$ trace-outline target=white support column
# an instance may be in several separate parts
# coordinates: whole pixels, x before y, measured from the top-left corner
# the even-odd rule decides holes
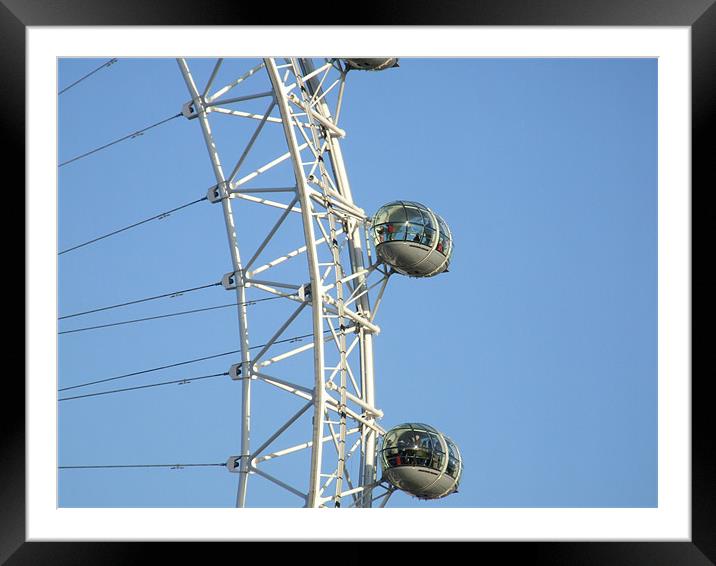
[[[371,406],[375,407],[373,356],[373,334],[361,329],[361,369],[364,401]],[[352,193],[345,168],[339,141],[336,137],[326,136],[331,164],[335,174],[338,191],[344,200],[353,205]],[[361,479],[364,485],[368,486],[376,482],[376,462],[375,458],[376,440],[376,433],[368,427],[365,432],[365,443],[362,454],[363,462],[363,471]],[[359,225],[357,223],[352,233],[348,235],[349,255],[353,273],[359,272],[365,269],[364,257]],[[361,315],[367,319],[371,318],[369,297],[367,293],[359,298],[359,302]],[[362,495],[363,499],[361,506],[370,507],[372,498],[371,488],[367,488]],[[316,106],[320,108],[324,118],[330,118],[330,109],[323,98]],[[314,71],[311,59],[302,59],[301,63],[307,75]],[[358,280],[359,285],[367,285],[366,276],[360,276]]]
[[[312,441],[312,450],[308,493],[306,503],[307,507],[318,507],[321,503],[319,498],[322,457],[325,392],[324,379],[323,302],[321,283],[313,222],[307,184],[299,147],[293,125],[291,111],[288,104],[287,95],[274,60],[269,58],[264,61],[270,77],[281,113],[286,140],[291,154],[302,216],[312,294],[314,346],[314,407]]]
[[[236,289],[241,350],[242,354],[242,389],[240,478],[236,503],[237,507],[245,507],[246,494],[249,472],[251,405],[250,401],[251,387],[250,374],[251,370],[245,286],[242,266],[232,209],[228,195],[226,179],[212,134],[206,110],[206,103],[204,98],[199,92],[185,60],[180,57],[177,61],[196,110],[217,183],[222,191],[222,206],[234,272],[238,275]]]

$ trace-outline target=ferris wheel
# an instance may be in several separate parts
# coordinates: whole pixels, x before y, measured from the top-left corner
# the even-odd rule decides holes
[[[339,142],[346,134],[339,124],[350,71],[378,71],[398,66],[396,58],[350,59],[266,58],[247,70],[233,72],[226,85],[214,90],[217,76],[235,61],[216,60],[206,84],[199,86],[186,59],[177,60],[190,97],[181,112],[186,119],[198,121],[217,184],[208,190],[208,200],[222,210],[233,269],[222,277],[222,287],[236,295],[241,356],[228,370],[232,379],[241,384],[240,452],[227,458],[226,469],[239,475],[236,506],[245,507],[253,475],[295,495],[305,507],[384,507],[396,489],[427,499],[443,497],[457,490],[463,468],[458,448],[450,439],[428,425],[410,422],[386,431],[379,422],[384,415],[377,405],[373,350],[380,329],[376,317],[390,277],[396,273],[416,277],[432,276],[447,270],[452,253],[452,237],[445,221],[425,206],[409,201],[392,202],[370,217],[354,200]],[[269,340],[259,347],[252,342],[253,326],[247,306],[266,297],[277,298]],[[293,411],[280,417],[277,405],[262,406],[254,402],[260,384],[293,399]],[[280,148],[270,160],[247,169],[247,157],[264,139],[270,147]],[[281,477],[280,460],[303,457],[307,478]],[[277,414],[272,427],[255,434],[253,414]],[[304,331],[311,342],[296,346],[284,337]],[[224,146],[216,133],[220,126],[227,141]],[[262,105],[247,111],[247,103]]]

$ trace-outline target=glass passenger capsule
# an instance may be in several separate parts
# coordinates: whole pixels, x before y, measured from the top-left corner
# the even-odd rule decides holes
[[[413,277],[428,277],[436,275],[447,270],[452,257],[453,249],[452,235],[445,221],[427,207],[419,203],[407,201],[395,201],[381,207],[373,217],[371,228],[375,247],[379,257],[398,272]]]
[[[349,69],[360,70],[380,71],[389,68],[398,66],[398,58],[349,58],[343,59]]]
[[[460,453],[456,445],[447,437],[432,427],[421,423],[406,423],[397,426],[387,432],[383,437],[379,456],[384,478],[395,487],[420,499],[435,499],[444,497],[457,491],[463,470],[463,465]]]

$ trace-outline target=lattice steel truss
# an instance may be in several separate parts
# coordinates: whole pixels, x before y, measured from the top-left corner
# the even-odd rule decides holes
[[[210,201],[222,207],[233,270],[222,278],[225,289],[236,292],[242,359],[231,367],[230,376],[242,385],[241,434],[240,455],[230,457],[226,466],[240,475],[236,506],[246,506],[249,477],[256,474],[299,497],[307,507],[385,505],[394,489],[377,478],[376,443],[384,429],[376,422],[384,415],[375,405],[373,358],[374,337],[380,330],[374,319],[392,272],[371,255],[367,214],[354,203],[339,143],[345,132],[338,126],[346,83],[347,70],[339,59],[325,59],[316,67],[312,59],[266,59],[210,94],[225,61],[218,58],[203,90],[199,90],[186,60],[177,59],[192,100],[183,107],[184,116],[199,121],[217,183],[207,193]],[[252,384],[256,380],[304,401],[287,420],[277,416],[274,430],[261,438],[252,438]],[[249,291],[283,297],[270,339],[259,349],[251,346],[247,308]],[[211,131],[215,119],[239,118],[244,126],[251,123],[230,173],[226,176],[216,137]],[[281,127],[283,145],[272,159],[246,173],[244,169],[253,147],[269,130]],[[301,452],[310,454],[304,478],[282,477],[267,471],[272,462]],[[264,232],[252,245],[237,236],[243,214],[255,221],[258,207],[279,215],[264,224]],[[285,349],[286,334],[301,325],[309,323],[312,342]],[[268,173],[283,170],[287,183],[278,187],[254,186]],[[313,420],[304,426],[302,442],[287,442],[287,431],[298,429],[310,414]],[[268,103],[262,112],[242,110],[242,105],[263,99]],[[274,256],[268,250],[291,241],[295,244]],[[248,89],[267,78],[269,89],[254,91]],[[273,412],[271,407],[261,407],[264,414]],[[303,365],[290,363],[303,357]]]

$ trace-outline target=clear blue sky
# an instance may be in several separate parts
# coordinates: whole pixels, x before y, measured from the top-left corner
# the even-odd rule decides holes
[[[657,65],[656,59],[402,59],[400,67],[382,73],[350,73],[341,124],[348,134],[342,145],[356,203],[370,213],[386,202],[400,198],[425,203],[445,218],[454,234],[455,253],[450,272],[424,281],[393,276],[377,320],[383,329],[376,341],[377,400],[386,429],[405,421],[427,422],[453,438],[463,451],[465,470],[460,492],[437,502],[421,502],[399,492],[390,500],[393,507],[655,507],[657,502]],[[174,463],[218,463],[239,452],[240,384],[225,377],[59,403],[59,465]],[[59,250],[202,197],[214,181],[198,122],[181,118],[59,169]],[[59,316],[97,307],[218,281],[231,268],[220,206],[204,202],[172,215],[59,257]],[[59,96],[59,163],[177,113],[189,96],[174,59],[122,59]],[[59,336],[59,388],[239,348],[235,309],[225,309]],[[233,507],[238,476],[217,468],[59,471],[59,505],[70,507]],[[61,321],[62,330],[228,303],[235,297],[218,287],[178,297]],[[232,356],[66,392],[80,394],[227,371]],[[254,414],[257,433],[277,427],[297,407],[255,386]],[[251,478],[249,506],[295,506],[298,500],[258,478]],[[277,314],[275,301],[249,307],[253,343],[267,339]],[[97,67],[104,59],[60,60],[59,89]],[[255,166],[285,151],[277,138],[256,149]],[[251,236],[255,205],[239,202],[236,210]],[[300,487],[308,478],[304,460],[287,471]],[[190,61],[202,85],[213,62]],[[217,125],[217,136],[231,146],[230,132]],[[225,70],[249,68],[254,62],[234,61]],[[261,112],[265,101],[245,106]]]

